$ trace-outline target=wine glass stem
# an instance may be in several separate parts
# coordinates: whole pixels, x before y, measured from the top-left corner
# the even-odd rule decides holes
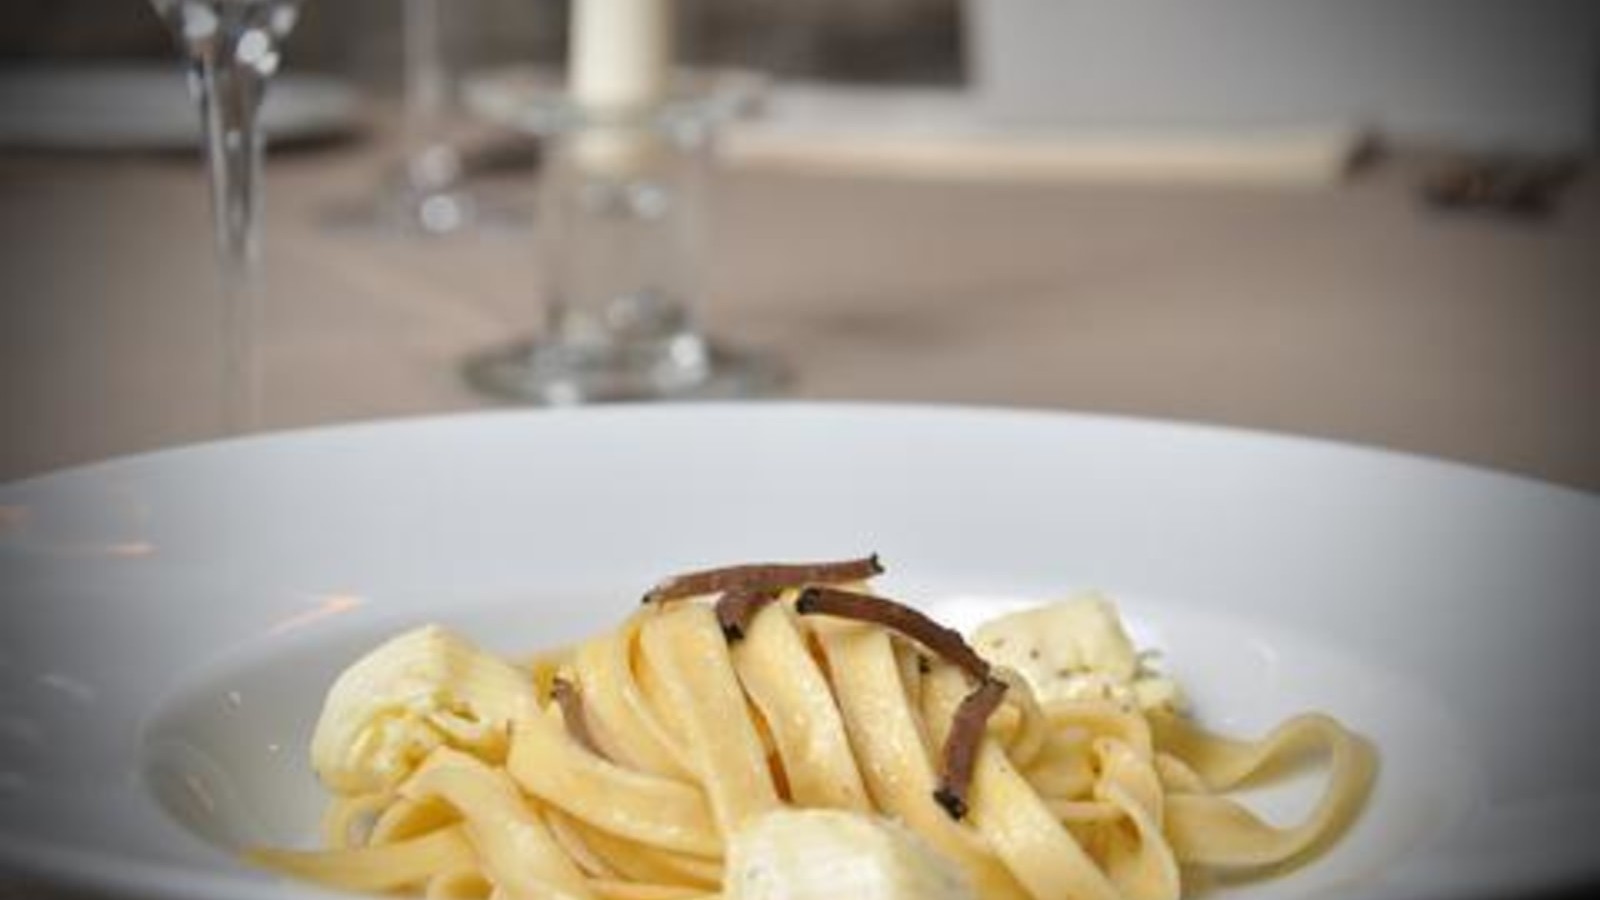
[[[262,168],[265,142],[257,120],[266,77],[251,68],[206,54],[195,61],[193,74],[199,86],[211,183],[215,235],[222,283],[223,321],[223,394],[228,428],[244,432],[256,425],[258,397],[254,346],[255,322],[261,302],[260,227]]]
[[[403,141],[407,174],[413,188],[426,193],[445,188],[459,177],[459,157],[443,136],[449,104],[449,74],[445,58],[439,0],[402,0],[404,121]]]
[[[441,49],[440,21],[437,0],[402,0],[405,112],[409,142],[413,151],[433,138],[445,106],[446,79]]]

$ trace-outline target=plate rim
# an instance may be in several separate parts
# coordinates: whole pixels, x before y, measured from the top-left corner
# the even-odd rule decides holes
[[[499,406],[274,427],[244,434],[216,436],[143,449],[59,466],[0,482],[0,493],[22,488],[37,489],[39,483],[56,479],[92,477],[100,470],[132,465],[149,465],[192,453],[215,453],[337,436],[391,430],[427,429],[524,418],[534,422],[566,417],[588,418],[640,416],[669,418],[709,411],[744,411],[758,415],[835,413],[901,415],[942,415],[1114,425],[1215,437],[1342,453],[1375,461],[1387,460],[1564,496],[1571,500],[1600,504],[1600,492],[1491,465],[1356,439],[1173,416],[1023,405],[937,401],[798,399],[725,399],[676,401],[669,404],[629,401],[588,405],[537,407]]]

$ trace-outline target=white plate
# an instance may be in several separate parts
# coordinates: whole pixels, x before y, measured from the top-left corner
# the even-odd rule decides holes
[[[90,67],[34,66],[0,72],[0,145],[48,149],[106,150],[158,150],[196,147],[200,136],[199,116],[179,63],[161,65],[109,64]],[[339,80],[291,71],[277,75],[269,86],[260,119],[269,141],[284,142],[339,136],[359,126],[359,97],[351,86]]]
[[[1328,710],[1376,741],[1383,765],[1369,810],[1331,854],[1286,878],[1229,891],[1247,896],[1463,897],[1599,875],[1600,769],[1592,762],[1600,721],[1592,643],[1600,632],[1600,498],[1436,461],[1290,438],[1143,421],[1041,413],[905,407],[756,404],[490,414],[358,426],[254,438],[110,462],[0,488],[0,872],[130,894],[214,900],[303,895],[235,863],[224,848],[244,841],[309,841],[320,801],[303,753],[323,688],[340,667],[377,638],[426,618],[452,623],[499,651],[528,650],[591,632],[626,614],[642,588],[666,573],[722,562],[880,553],[890,569],[881,586],[961,626],[1010,604],[1097,586],[1119,599],[1139,638],[1161,649],[1213,725],[1249,733],[1307,707]],[[1292,791],[1261,797],[1270,810],[1304,801]]]

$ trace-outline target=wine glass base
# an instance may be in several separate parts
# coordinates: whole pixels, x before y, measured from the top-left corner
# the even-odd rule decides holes
[[[464,190],[441,191],[422,197],[347,203],[329,208],[324,217],[325,224],[334,231],[379,234],[401,237],[442,238],[471,231],[519,233],[531,230],[534,222],[532,199],[520,204],[501,199],[493,200]]]
[[[790,383],[790,373],[780,361],[766,355],[715,344],[708,346],[704,367],[692,377],[664,379],[644,369],[573,366],[563,349],[535,339],[498,347],[469,359],[463,368],[467,382],[482,393],[502,401],[552,406],[630,402],[753,398],[778,394]]]

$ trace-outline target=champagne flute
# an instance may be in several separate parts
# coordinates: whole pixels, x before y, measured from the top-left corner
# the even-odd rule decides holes
[[[254,323],[260,302],[260,227],[264,138],[258,115],[267,85],[279,67],[281,43],[294,28],[300,0],[151,0],[153,7],[170,28],[187,65],[190,86],[199,106],[211,190],[214,236],[221,278],[224,329],[222,374],[225,425],[229,431],[244,431],[256,424],[258,403],[254,353]]]

